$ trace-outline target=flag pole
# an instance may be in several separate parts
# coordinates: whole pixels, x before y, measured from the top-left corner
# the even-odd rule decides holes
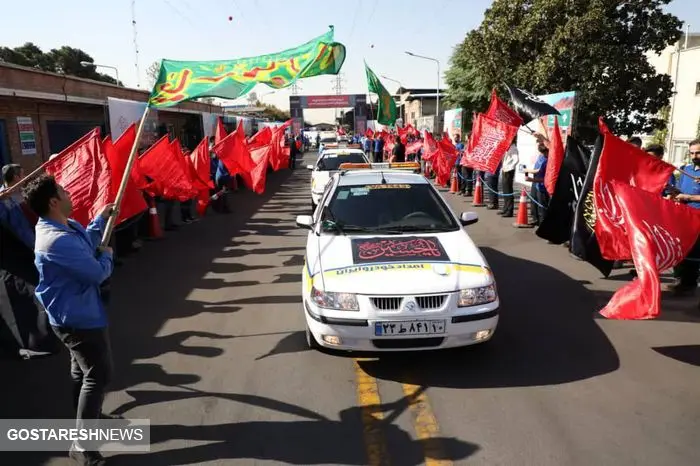
[[[112,232],[115,226],[126,189],[130,176],[131,171],[137,157],[139,144],[148,114],[151,107],[147,104],[138,127],[133,145],[121,181],[115,200],[115,206],[108,220],[102,240],[101,246],[106,246],[109,244]]]

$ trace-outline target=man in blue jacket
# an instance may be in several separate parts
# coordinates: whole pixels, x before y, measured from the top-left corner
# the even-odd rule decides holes
[[[69,195],[51,176],[43,175],[32,181],[24,188],[24,196],[32,210],[40,217],[36,226],[35,263],[39,272],[39,281],[35,294],[45,309],[54,332],[68,349],[71,357],[71,374],[74,386],[74,397],[78,429],[95,427],[100,417],[105,389],[112,375],[112,364],[110,342],[107,329],[108,321],[100,295],[100,286],[113,272],[113,257],[111,248],[99,246],[106,223],[113,209],[113,205],[107,205],[86,229],[69,217],[72,212],[72,203]],[[105,464],[95,445],[76,442],[71,447],[70,456],[80,464],[89,465]]]

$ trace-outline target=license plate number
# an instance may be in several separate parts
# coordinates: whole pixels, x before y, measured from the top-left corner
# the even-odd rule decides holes
[[[416,320],[414,321],[389,321],[375,322],[375,335],[380,337],[389,336],[427,335],[437,334],[441,334],[445,333],[445,320]]]

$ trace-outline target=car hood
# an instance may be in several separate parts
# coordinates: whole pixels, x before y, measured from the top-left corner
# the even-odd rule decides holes
[[[463,229],[455,232],[432,234],[361,236],[328,235],[314,236],[314,244],[319,248],[315,251],[315,260],[308,263],[309,272],[313,277],[314,286],[325,291],[339,291],[363,294],[388,295],[392,294],[450,292],[466,288],[486,285],[493,282],[493,276],[482,254]]]
[[[312,175],[312,192],[323,192],[324,189],[330,178],[334,172],[330,171],[314,171]]]

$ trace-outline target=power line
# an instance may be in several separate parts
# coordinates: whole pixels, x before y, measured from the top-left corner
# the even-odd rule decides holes
[[[163,2],[167,4],[178,16],[189,24],[194,28],[195,28],[195,26],[190,19],[186,16],[176,7],[168,0],[163,0]]]
[[[133,36],[133,41],[135,57],[135,61],[136,81],[137,88],[140,88],[140,80],[139,57],[139,52],[137,38],[137,32],[136,13],[135,0],[132,0],[131,5],[132,20]]]

